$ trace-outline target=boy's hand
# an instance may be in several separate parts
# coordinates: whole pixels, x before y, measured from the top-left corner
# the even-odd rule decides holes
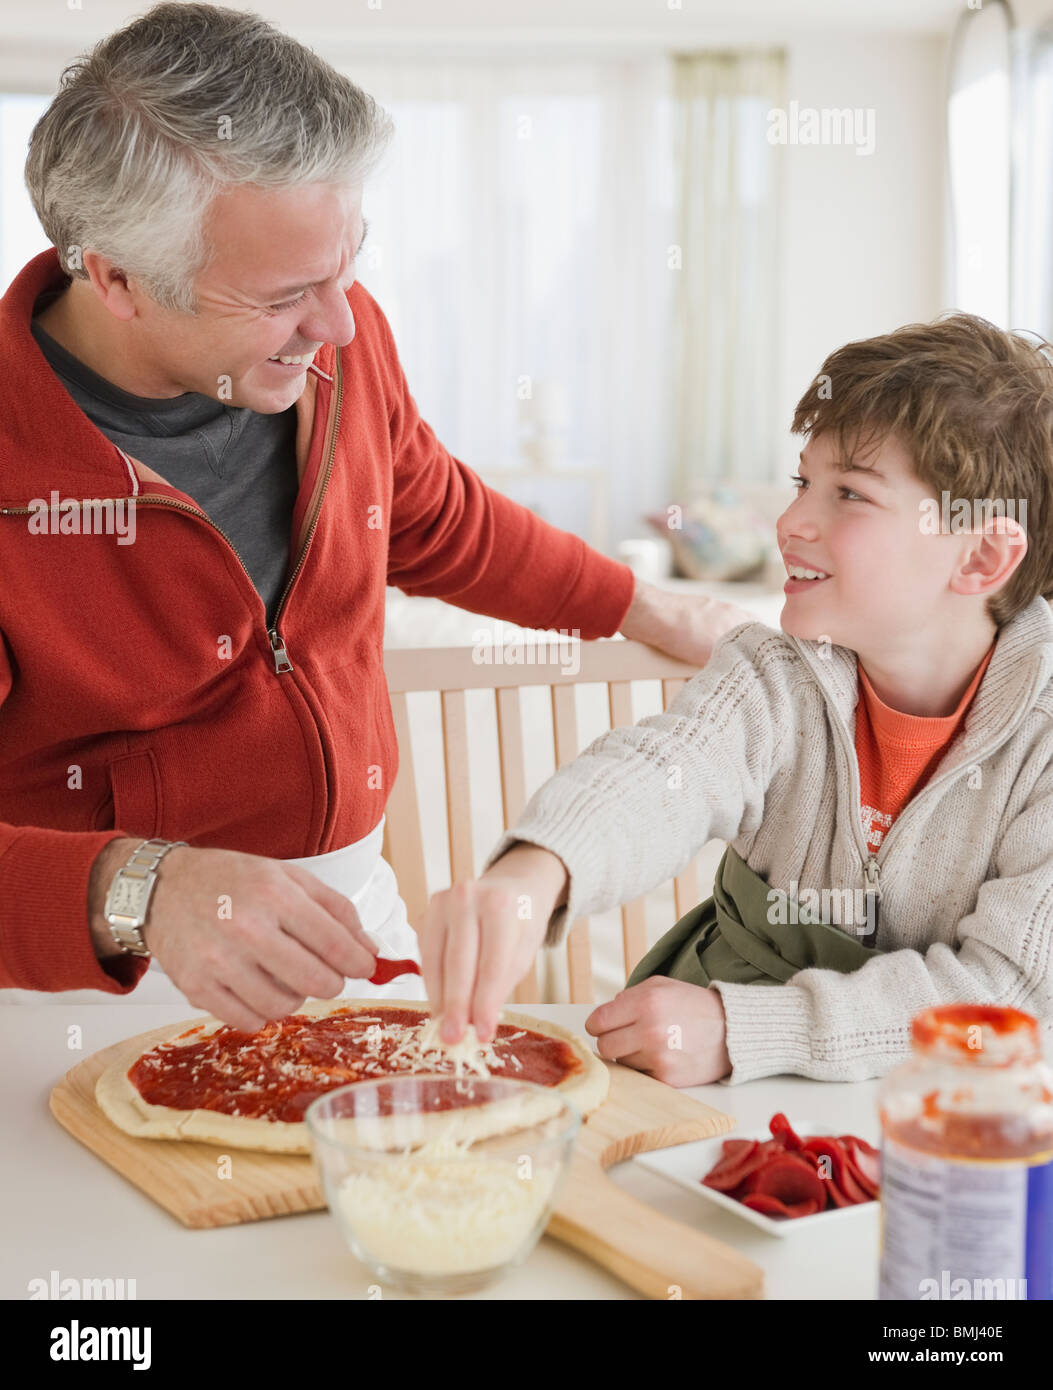
[[[472,1023],[481,1042],[495,1035],[498,1016],[508,996],[529,968],[545,935],[551,912],[563,902],[569,874],[558,856],[523,841],[512,846],[480,879],[461,883],[432,896],[418,932],[425,988],[435,1016],[444,1018],[440,1036],[449,1043],[461,1040],[467,1023]]]
[[[727,1076],[732,1068],[725,1042],[725,1013],[718,991],[663,976],[652,976],[618,994],[614,999],[596,1008],[585,1021],[585,1029],[596,1037],[599,1056],[639,1069],[670,1085],[680,1087],[707,1084]]]

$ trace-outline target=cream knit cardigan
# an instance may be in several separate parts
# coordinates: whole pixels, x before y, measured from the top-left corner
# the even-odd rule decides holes
[[[864,865],[873,857],[878,870],[880,955],[852,974],[807,968],[780,986],[714,982],[725,1006],[731,1084],[785,1072],[836,1082],[881,1076],[908,1056],[910,1019],[929,1005],[959,1001],[1013,1006],[1039,1017],[1047,1040],[1053,1031],[1053,618],[1048,601],[1039,596],[999,631],[993,656],[961,729],[927,784],[903,809],[874,856],[865,843],[854,735],[859,683],[855,651],[795,637],[756,622],[742,624],[719,639],[708,665],[686,684],[668,711],[606,733],[540,787],[486,861],[486,869],[519,839],[557,853],[569,869],[569,900],[550,919],[544,945],[559,944],[569,921],[633,900],[683,869],[711,838],[725,839],[768,884],[800,899],[806,889],[865,889]]]

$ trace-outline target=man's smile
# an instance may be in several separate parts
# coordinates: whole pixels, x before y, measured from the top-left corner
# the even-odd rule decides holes
[[[313,361],[316,352],[299,355],[282,355],[269,358],[266,364],[284,373],[297,373],[306,371]]]

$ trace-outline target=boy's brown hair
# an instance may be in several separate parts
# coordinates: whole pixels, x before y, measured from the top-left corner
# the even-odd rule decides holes
[[[1045,340],[1030,341],[974,315],[955,313],[928,323],[910,324],[884,335],[850,343],[830,354],[796,407],[791,428],[794,434],[834,434],[846,461],[852,453],[864,456],[892,433],[911,455],[915,474],[940,501],[945,490],[951,499],[1002,499],[1027,533],[1027,554],[1006,583],[987,600],[987,613],[999,628],[1039,595],[1053,600],[1053,372]],[[1021,514],[1020,501],[1026,501],[1026,519]]]

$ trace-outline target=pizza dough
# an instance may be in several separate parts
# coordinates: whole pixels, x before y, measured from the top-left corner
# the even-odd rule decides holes
[[[609,1070],[584,1039],[556,1024],[532,1016],[504,1011],[497,1021],[567,1042],[583,1067],[543,1094],[450,1110],[339,1121],[341,1141],[372,1149],[387,1149],[432,1141],[440,1137],[465,1142],[517,1130],[548,1118],[558,1110],[563,1100],[569,1100],[585,1116],[605,1101],[609,1087]],[[306,1123],[233,1115],[209,1109],[180,1109],[148,1103],[126,1075],[139,1057],[160,1044],[155,1040],[145,1047],[132,1038],[127,1051],[122,1051],[96,1081],[96,1100],[112,1123],[135,1137],[204,1142],[230,1147],[299,1154],[312,1152]],[[296,1014],[319,1018],[353,1007],[373,1018],[383,1018],[385,1010],[422,1009],[422,1000],[335,1000],[309,1000]],[[199,1042],[223,1026],[219,1019],[194,1019],[171,1027],[159,1041],[180,1046]],[[480,1055],[464,1048],[466,1040],[448,1051],[465,1062],[477,1061]],[[461,1085],[471,1088],[476,1076],[461,1076]],[[491,1042],[481,1051],[484,1062],[494,1047]],[[422,1030],[426,1039],[432,1031],[430,1019]]]

